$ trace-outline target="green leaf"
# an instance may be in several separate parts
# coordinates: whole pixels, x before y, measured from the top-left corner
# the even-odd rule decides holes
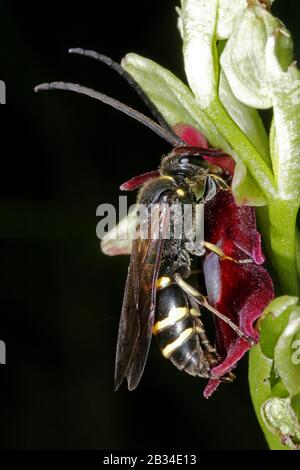
[[[279,379],[272,387],[272,396],[282,398],[287,398],[289,397],[289,393],[286,389],[282,381]]]
[[[281,334],[275,347],[274,354],[274,363],[276,372],[280,377],[284,385],[290,394],[295,395],[300,392],[300,307],[295,307],[293,311],[290,313],[289,320],[287,325]]]
[[[152,61],[132,53],[126,55],[122,61],[122,65],[137,81],[159,110],[168,123],[172,126],[179,123],[186,123],[198,128],[212,145],[217,148],[221,148],[230,153],[230,148],[226,141],[218,131],[213,123],[205,113],[201,110],[189,88],[169,71]]]
[[[299,422],[300,422],[300,393],[297,394],[292,397],[291,398],[291,405],[296,415]]]
[[[240,205],[263,206],[266,204],[266,200],[262,192],[255,181],[251,174],[247,170],[243,162],[239,161],[236,155],[236,165],[234,175],[232,182],[232,188],[236,204]]]
[[[280,435],[285,444],[294,449],[300,448],[300,424],[294,411],[291,405],[291,401],[290,397],[285,399],[274,397],[266,401],[262,406],[262,415],[266,425],[270,431],[279,435]]]
[[[274,299],[265,309],[259,321],[260,333],[260,343],[263,354],[269,358],[274,359],[274,350],[280,336],[288,322],[290,313],[296,306],[298,301],[298,297],[282,296]]]
[[[298,298],[289,296],[282,296],[273,300],[264,311],[259,321],[260,337],[260,344],[251,349],[249,360],[249,380],[251,396],[257,416],[271,449],[287,449],[284,445],[280,443],[279,437],[283,437],[285,445],[294,446],[298,438],[295,430],[299,424],[297,418],[296,409],[298,405],[298,399],[293,400],[293,408],[289,409],[291,397],[289,393],[298,393],[297,387],[300,376],[291,366],[291,358],[294,351],[290,347],[295,338],[294,333],[299,325],[295,325],[299,318],[300,308],[296,306]],[[279,359],[279,369],[276,363]],[[299,342],[299,354],[300,352],[300,340]],[[300,353],[298,359],[300,364]]]

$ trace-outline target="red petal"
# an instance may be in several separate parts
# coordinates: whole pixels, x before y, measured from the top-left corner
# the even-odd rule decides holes
[[[248,206],[237,206],[234,201],[233,195],[229,192],[219,191],[216,197],[205,206],[206,217],[205,220],[205,237],[210,243],[217,244],[222,243],[223,251],[229,256],[237,255],[236,249],[238,249],[238,259],[250,257],[258,264],[264,263],[264,257],[261,247],[261,239],[260,235],[257,231],[256,227],[255,208]],[[242,251],[246,256],[242,256]]]
[[[147,181],[160,175],[159,171],[151,171],[134,177],[124,183],[120,186],[120,190],[132,191],[137,189],[146,183]]]
[[[225,156],[223,157],[203,157],[210,163],[218,166],[228,173],[232,176],[233,176],[235,168],[235,162],[233,158],[229,156]]]
[[[221,260],[214,252],[206,255],[203,266],[206,286],[210,303],[222,313],[229,317],[246,335],[258,340],[258,333],[254,328],[254,323],[259,317],[264,309],[274,297],[274,290],[272,281],[268,273],[261,265],[264,261],[261,245],[261,238],[256,229],[255,210],[248,206],[236,206],[233,196],[230,192],[219,191],[215,198],[205,204],[205,240],[220,247],[226,255],[238,260],[250,257],[254,262],[250,264],[238,264],[228,260]],[[221,383],[220,378],[234,368],[241,357],[250,349],[250,345],[242,339],[225,323],[215,318],[216,330],[216,343],[217,351],[221,359],[219,364],[211,370],[214,378],[210,379],[204,391],[204,396],[208,399]],[[188,125],[180,124],[173,129],[189,145],[207,147],[207,142],[199,131]],[[234,162],[231,157],[213,158],[205,157],[208,161],[219,166],[232,175],[234,171]]]
[[[196,129],[190,125],[182,123],[178,123],[180,124],[176,124],[173,128],[174,132],[180,137],[190,146],[208,148],[208,144],[207,141],[203,135]]]
[[[246,335],[258,340],[258,334],[253,325],[274,296],[272,280],[266,270],[260,265],[264,259],[261,248],[261,240],[256,228],[254,208],[248,207],[240,207],[235,204],[231,193],[220,191],[214,199],[205,205],[205,239],[221,248],[225,254],[236,259],[244,259],[246,254],[254,260],[252,264],[238,264],[228,260],[222,260],[216,254],[211,253],[206,256],[204,262],[204,274],[207,291],[210,303],[234,322]],[[216,341],[217,351],[221,358],[220,364],[211,370],[216,378],[221,377],[234,368],[239,359],[250,349],[250,345],[242,339],[225,323],[216,318]],[[204,396],[209,397],[219,384],[214,380],[210,380],[204,392]]]
[[[236,323],[243,332],[255,339],[258,340],[258,334],[253,325],[255,321],[259,318],[263,310],[274,297],[272,280],[269,275],[263,267],[254,264],[241,266],[236,265],[236,269],[232,269],[232,262],[228,261],[220,261],[215,253],[207,256],[204,265],[205,279],[210,303]],[[215,377],[220,377],[232,370],[245,353],[250,349],[250,345],[244,340],[238,337],[234,331],[225,323],[217,319],[216,321],[216,341],[217,351],[221,358],[220,364],[211,370]],[[216,389],[220,382],[211,378],[204,392],[204,396],[209,397],[214,390]],[[219,263],[219,270],[216,271],[215,266],[211,266],[211,263]],[[217,282],[219,288],[218,292],[214,287]],[[208,274],[212,267],[211,275]],[[218,293],[218,297],[213,296]],[[215,257],[215,261],[211,260]]]
[[[199,147],[208,148],[208,143],[204,136],[196,129],[190,125],[181,123],[177,124],[173,127],[174,132],[179,136],[190,146],[194,146]],[[213,164],[219,166],[231,175],[233,176],[235,165],[233,158],[229,156],[225,157],[203,157],[208,161]]]
[[[219,379],[210,379],[206,386],[204,391],[203,393],[205,398],[210,398],[210,397],[212,394],[218,387],[221,382]]]

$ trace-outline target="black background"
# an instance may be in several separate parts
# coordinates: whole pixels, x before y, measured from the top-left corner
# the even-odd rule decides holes
[[[143,107],[134,93],[121,79],[103,65],[83,57],[67,55],[67,48],[80,46],[101,51],[118,61],[128,52],[133,51],[157,61],[184,79],[180,42],[173,2],[154,0],[150,2],[82,2],[78,5],[71,1],[51,2],[29,1],[22,4],[1,0],[0,77],[7,84],[7,105],[1,108],[1,169],[0,173],[1,211],[1,299],[0,338],[7,344],[7,365],[0,367],[0,446],[4,449],[98,449],[137,448],[141,449],[195,447],[202,449],[265,449],[265,443],[253,412],[247,384],[247,357],[239,364],[236,383],[224,386],[208,401],[202,397],[204,382],[180,373],[167,361],[163,359],[154,343],[140,387],[130,394],[124,385],[117,393],[113,392],[114,356],[119,316],[128,262],[128,257],[109,258],[101,254],[95,232],[97,206],[104,202],[117,204],[120,183],[139,173],[156,168],[162,153],[169,150],[168,145],[150,131],[116,111],[86,97],[65,92],[32,93],[35,84],[53,80],[75,81],[102,91],[144,111]],[[294,34],[296,57],[300,50],[299,24],[296,0],[277,0],[273,9]]]

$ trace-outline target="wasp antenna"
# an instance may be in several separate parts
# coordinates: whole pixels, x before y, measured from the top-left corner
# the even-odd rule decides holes
[[[67,51],[72,54],[77,54],[86,56],[92,58],[105,64],[116,72],[131,86],[142,100],[153,116],[166,131],[173,139],[177,143],[174,145],[184,145],[185,143],[172,129],[166,122],[162,115],[154,104],[145,93],[143,90],[133,77],[118,63],[114,61],[109,57],[92,50],[85,49],[81,48],[71,48]]]
[[[64,90],[71,91],[89,96],[90,97],[98,100],[120,111],[143,124],[149,128],[172,145],[173,146],[178,145],[178,141],[163,128],[152,120],[143,114],[136,110],[135,110],[121,102],[106,95],[87,87],[78,84],[66,82],[53,82],[49,83],[44,83],[37,86],[33,89],[36,92],[48,90]]]
[[[106,64],[107,65],[111,68],[113,69],[122,76],[127,74],[134,82],[134,80],[125,70],[121,65],[116,62],[115,62],[109,57],[92,50],[80,48],[69,48],[68,51],[71,54],[76,54],[83,55],[89,57]]]

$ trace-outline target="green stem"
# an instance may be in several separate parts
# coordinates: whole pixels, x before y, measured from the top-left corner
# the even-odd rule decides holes
[[[296,221],[298,209],[298,203],[291,200],[271,199],[268,206],[269,212],[269,220],[270,226],[267,247],[277,276],[277,280],[279,284],[279,290],[283,293],[298,296],[298,280],[296,250]],[[271,432],[266,426],[261,414],[262,405],[272,396],[272,392],[269,379],[273,362],[262,354],[260,344],[251,349],[249,356],[249,382],[252,401],[259,422],[269,446],[273,450],[287,450],[288,448],[282,444],[279,437]]]
[[[235,122],[231,118],[221,103],[216,100],[210,104],[209,108],[205,111],[213,122],[218,130],[224,137],[245,165],[261,189],[264,194],[268,199],[276,197],[276,192],[273,173],[268,165],[257,150]]]
[[[277,274],[281,293],[298,296],[298,276],[297,269],[296,246],[296,220],[298,209],[298,204],[290,200],[285,201],[278,199],[269,200],[270,239],[272,252],[272,262]]]

